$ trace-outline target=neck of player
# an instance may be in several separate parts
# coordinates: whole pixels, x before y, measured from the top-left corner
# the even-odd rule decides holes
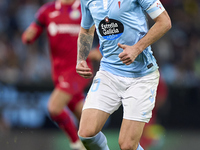
[[[63,4],[70,4],[74,2],[76,0],[58,0]]]

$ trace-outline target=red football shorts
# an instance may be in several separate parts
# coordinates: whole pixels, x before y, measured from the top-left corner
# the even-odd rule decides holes
[[[77,73],[76,72],[75,67],[74,69],[68,70],[65,72],[64,72],[57,76],[57,78],[54,78],[54,83],[56,88],[60,89],[73,96],[71,100],[68,105],[69,109],[72,111],[74,111],[75,108],[77,103],[82,100],[84,99],[84,91],[91,81],[91,79],[86,79],[82,77]]]

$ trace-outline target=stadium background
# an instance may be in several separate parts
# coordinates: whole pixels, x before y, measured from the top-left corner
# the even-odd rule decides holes
[[[68,142],[63,133],[49,120],[46,108],[46,104],[53,87],[51,80],[49,55],[48,52],[48,44],[45,36],[43,34],[38,41],[33,46],[24,46],[21,41],[21,34],[28,26],[34,18],[34,14],[41,5],[48,0],[1,0],[0,3],[0,150],[68,150]],[[155,146],[150,149],[153,150],[200,150],[200,85],[200,0],[161,0],[168,12],[172,20],[172,28],[165,36],[152,46],[154,54],[158,61],[160,68],[161,75],[167,84],[168,90],[168,94],[166,102],[159,110],[157,121],[160,125],[156,130],[160,133]],[[120,123],[119,119],[122,115],[122,110],[121,108],[111,116],[103,129],[107,137],[111,150],[119,150],[117,141]],[[98,68],[98,63],[94,63],[96,68]]]

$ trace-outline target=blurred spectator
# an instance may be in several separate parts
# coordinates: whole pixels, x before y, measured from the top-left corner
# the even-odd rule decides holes
[[[40,5],[39,7],[39,2],[36,0],[32,1],[34,0],[24,0],[23,4],[21,4],[18,8],[16,12],[17,23],[20,31],[24,31],[32,22],[35,18],[34,17],[35,12],[39,9]]]
[[[24,46],[21,41],[21,37],[22,31],[24,31],[32,21],[35,13],[42,3],[41,1],[37,0],[38,1],[28,0],[18,0],[14,1],[8,0],[2,0],[0,3],[0,62],[0,80],[1,82],[13,85],[22,84],[39,83],[43,81],[51,82],[51,74],[50,76],[51,71],[49,58],[48,51],[47,43],[45,38],[41,38],[35,45],[34,49],[27,51],[24,49],[28,48]],[[47,82],[42,82],[45,83]]]

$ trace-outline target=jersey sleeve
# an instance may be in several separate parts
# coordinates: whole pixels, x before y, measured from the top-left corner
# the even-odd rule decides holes
[[[154,19],[160,15],[164,10],[165,12],[165,9],[160,1],[161,0],[138,0],[139,3],[142,7],[149,15],[152,19]]]
[[[43,28],[35,23],[34,21],[29,27],[30,29],[29,31],[26,32],[26,31],[22,34],[22,38],[21,38],[23,43],[26,44],[32,44],[41,34],[43,30]],[[34,34],[35,35],[31,37],[33,38],[29,39],[27,38],[27,34],[28,34]],[[33,32],[31,33],[30,32],[30,30]],[[27,32],[28,32],[30,33],[28,33]]]
[[[47,26],[46,25],[46,19],[47,5],[43,5],[37,12],[35,15],[35,23],[40,26],[43,27]]]
[[[94,25],[94,21],[90,12],[87,6],[88,5],[86,0],[81,0],[81,11],[82,15],[81,26],[82,27],[85,29],[89,29],[90,28]]]

